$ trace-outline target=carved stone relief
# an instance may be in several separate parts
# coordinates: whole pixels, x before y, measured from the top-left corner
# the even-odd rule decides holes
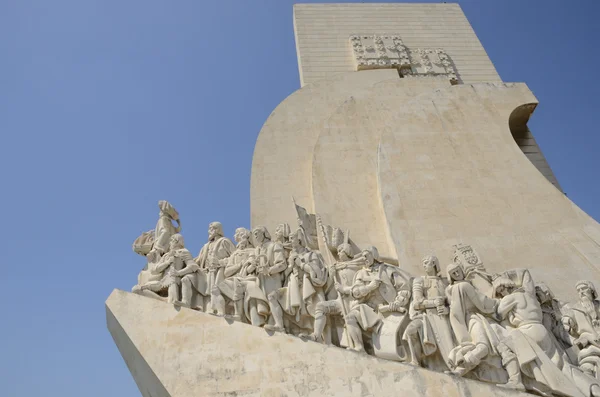
[[[457,244],[448,257],[451,261],[444,272],[436,255],[425,256],[422,261],[423,274],[415,277],[402,270],[402,265],[385,263],[375,247],[359,248],[352,245],[348,232],[323,223],[320,217],[297,205],[299,225],[295,230],[286,224],[279,224],[273,241],[269,232],[263,225],[250,230],[238,228],[235,234],[236,246],[224,236],[221,224],[213,221],[208,227],[208,241],[195,259],[185,247],[183,237],[170,221],[180,219],[170,204],[161,201],[161,212],[156,234],[169,233],[169,245],[156,250],[154,241],[142,235],[133,246],[137,253],[146,252],[148,265],[140,274],[134,293],[264,328],[268,333],[283,332],[314,342],[338,346],[357,352],[514,389],[549,396],[600,396],[600,302],[594,285],[589,281],[579,281],[574,289],[580,300],[568,305],[558,300],[544,283],[535,283],[529,271],[522,268],[495,273],[485,268],[482,258],[469,244]]]
[[[442,49],[423,49],[419,48],[409,49],[405,46],[400,36],[393,34],[356,34],[350,36],[350,42],[355,60],[357,70],[379,69],[386,68],[397,68],[403,77],[429,77],[440,76],[448,78],[452,84],[458,84],[458,79],[455,67],[447,53]]]

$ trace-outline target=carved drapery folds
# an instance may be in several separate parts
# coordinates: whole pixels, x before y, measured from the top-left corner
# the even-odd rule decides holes
[[[298,215],[298,227],[280,224],[273,237],[263,225],[250,230],[238,228],[235,234],[236,246],[224,236],[221,224],[213,221],[208,228],[208,241],[195,259],[186,248],[180,231],[178,214],[168,202],[161,201],[158,225],[154,233],[144,233],[134,244],[134,251],[147,258],[147,266],[140,274],[134,293],[264,328],[269,333],[282,332],[315,342],[333,345],[361,353],[496,384],[503,387],[546,395],[575,396],[600,396],[600,302],[594,285],[589,281],[579,281],[573,290],[579,295],[576,304],[566,304],[558,300],[545,284],[535,282],[527,269],[521,268],[495,273],[486,268],[481,257],[471,245],[458,244],[451,248],[450,264],[443,270],[436,255],[422,258],[422,275],[409,275],[396,260],[380,257],[375,247],[358,247],[349,238],[349,232],[323,224],[320,217],[295,204]]]
[[[357,71],[372,69],[397,68],[403,77],[426,77],[439,76],[446,77],[453,84],[458,84],[457,72],[448,54],[442,49],[424,49],[418,48],[410,49],[405,46],[400,36],[396,34],[355,34],[350,36],[350,42],[355,60]]]

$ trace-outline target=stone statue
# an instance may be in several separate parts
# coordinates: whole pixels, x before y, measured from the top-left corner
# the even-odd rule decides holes
[[[181,231],[181,225],[178,212],[175,209],[168,201],[162,200],[158,202],[159,210],[159,219],[156,226],[154,235],[155,237],[153,248],[158,251],[164,253],[166,252],[169,246],[171,236]],[[176,221],[177,227],[173,226],[172,221]]]
[[[331,316],[331,322],[332,328],[336,327],[336,317],[338,317],[343,321],[343,317],[348,311],[350,300],[348,295],[343,296],[338,294],[337,289],[333,286],[338,284],[344,287],[351,287],[356,273],[359,270],[363,267],[365,263],[363,255],[358,255],[354,258],[350,244],[341,244],[337,250],[339,261],[329,265],[326,292],[327,301],[317,303],[315,310],[315,319],[313,332],[309,334],[302,334],[299,336],[315,341],[324,341],[324,333],[327,322],[327,316]],[[336,333],[342,347],[346,347],[350,346],[347,334],[341,330]],[[340,327],[345,330],[345,324]]]
[[[448,316],[449,312],[448,302],[445,293],[448,282],[440,276],[440,267],[438,258],[434,256],[427,256],[422,260],[425,276],[414,279],[412,289],[412,302],[410,306],[410,317],[411,321],[404,333],[403,338],[409,345],[412,365],[422,365],[424,358],[429,358],[438,351],[443,364],[448,358],[450,352],[455,345],[454,339]],[[425,366],[432,368],[439,364],[440,360],[434,361]]]
[[[352,345],[347,348],[360,352],[365,351],[362,335],[363,331],[369,333],[377,332],[383,323],[383,317],[379,311],[385,307],[386,311],[396,312],[402,310],[409,302],[411,293],[404,277],[396,268],[378,261],[378,251],[374,246],[362,251],[361,255],[365,266],[355,274],[352,286],[346,287],[336,282],[335,287],[339,294],[351,296],[353,300],[350,305],[350,309],[345,318],[346,330]],[[329,311],[334,313],[343,309],[337,300],[335,304],[330,304]]]
[[[251,241],[252,234],[249,230],[242,228],[237,228],[235,235],[235,239],[238,243],[236,247],[236,251],[229,257],[225,272],[226,279],[218,285],[219,289],[222,293],[233,301],[234,307],[234,319],[249,323],[255,326],[262,327],[267,321],[270,314],[268,300],[261,287],[255,259],[256,255],[256,250]]]
[[[217,222],[213,222],[209,224],[208,233],[208,241],[202,248],[198,256],[194,259],[201,271],[188,274],[182,280],[182,300],[184,305],[198,310],[206,310],[213,312],[216,310],[210,301],[210,296],[213,286],[217,284],[224,279],[224,268],[225,264],[223,260],[228,258],[235,249],[233,243],[224,236],[221,223]]]
[[[240,276],[243,268],[249,265],[249,262],[254,253],[254,248],[251,242],[251,233],[248,229],[242,228],[237,228],[234,235],[234,239],[237,243],[235,251],[225,260],[226,264],[223,270],[223,274],[224,280],[213,286],[211,293],[211,298],[212,304],[218,315],[227,316],[226,310],[227,302],[234,302],[233,307],[234,311],[233,318],[237,320],[241,320],[242,306],[242,301],[243,295],[236,294],[236,288],[239,288],[236,283],[236,276]]]
[[[597,322],[594,324],[594,317],[598,312],[598,306],[597,295],[595,287],[590,281],[580,281],[575,285],[580,299],[578,303],[569,305],[561,321],[565,330],[572,336],[572,342],[577,350],[577,363],[583,372],[597,379],[600,379],[600,336],[598,332]]]
[[[498,305],[497,310],[499,317],[506,322],[507,327],[503,332],[501,345],[516,357],[505,365],[510,377],[508,384],[511,388],[523,389],[521,378],[522,372],[527,389],[545,394],[549,393],[573,396],[590,394],[594,380],[585,376],[576,368],[568,365],[554,342],[552,335],[543,324],[543,313],[537,298],[534,284],[528,271],[523,268],[522,273],[522,286],[517,286],[514,281],[502,275],[494,280],[493,285],[495,295],[501,299]],[[516,371],[517,365],[520,371]]]
[[[280,244],[286,251],[286,258],[292,248],[292,245],[290,241],[291,231],[289,224],[285,223],[277,225],[274,235],[274,242]]]
[[[446,288],[446,295],[450,305],[449,319],[457,344],[455,348],[449,353],[448,362],[451,372],[462,377],[477,367],[485,359],[494,352],[494,341],[490,341],[489,337],[491,333],[489,323],[483,315],[494,315],[497,303],[474,287],[470,281],[465,279],[465,273],[461,265],[454,263],[447,266],[447,277],[450,285]]]
[[[145,232],[136,239],[133,244],[133,251],[141,255],[146,255],[152,250],[156,250],[161,257],[168,250],[171,236],[181,231],[181,225],[178,212],[175,209],[168,201],[161,200],[158,202],[159,212],[159,217],[155,229],[152,231]],[[174,220],[177,224],[177,226],[172,225]]]
[[[397,266],[383,263],[375,247],[361,250],[348,239],[349,233],[323,224],[319,215],[311,215],[299,210],[300,228],[291,234],[289,224],[281,223],[276,227],[274,242],[263,225],[253,229],[237,228],[234,235],[237,246],[224,236],[221,224],[215,221],[208,226],[208,241],[195,259],[185,247],[177,212],[167,201],[159,201],[160,215],[155,231],[143,234],[134,245],[134,249],[147,257],[148,264],[138,277],[138,284],[131,290],[137,294],[231,318],[273,331],[285,332],[315,341],[333,344],[395,361],[408,361],[412,364],[492,383],[511,389],[531,391],[542,395],[589,396],[600,397],[600,305],[594,285],[589,281],[579,281],[576,286],[580,301],[569,306],[561,303],[544,283],[534,284],[528,269],[515,269],[496,274],[488,273],[479,256],[470,245],[459,244],[454,247],[453,263],[447,267],[447,278],[441,277],[438,257],[428,255],[422,259],[424,275],[414,279]],[[311,236],[307,235],[304,227],[310,226]]]
[[[563,324],[562,319],[564,316],[563,311],[564,304],[556,299],[553,293],[545,283],[536,283],[535,288],[536,296],[537,298],[543,313],[543,318],[542,322],[544,325],[554,336],[559,347],[565,350],[569,349],[572,345],[570,336]]]
[[[579,302],[571,306],[575,316],[586,316],[591,323],[596,332],[600,331],[600,301],[598,301],[598,296],[597,291],[594,285],[591,281],[583,280],[576,283],[576,288],[579,298]]]
[[[249,272],[257,274],[258,284],[266,297],[273,292],[283,287],[284,272],[287,267],[284,248],[278,243],[272,242],[270,235],[265,226],[257,226],[252,232],[256,246],[252,264],[249,269]],[[268,323],[272,325],[274,320],[271,318]]]
[[[152,280],[140,285],[134,287],[133,292],[152,297],[161,298],[167,292],[167,302],[172,303],[178,303],[180,298],[180,291],[181,277],[189,273],[198,272],[199,268],[193,260],[191,253],[185,248],[183,236],[179,234],[174,234],[170,239],[170,244],[167,253],[162,256],[156,262],[152,262],[149,270],[154,276]],[[152,255],[151,260],[158,258],[158,250],[153,251],[148,255]]]
[[[284,313],[290,325],[288,329],[292,327],[302,330],[312,330],[317,303],[325,301],[324,287],[327,280],[327,271],[324,265],[322,256],[318,253],[307,248],[307,241],[304,229],[300,228],[290,236],[292,248],[288,261],[288,269],[291,269],[287,281],[287,286],[272,292],[268,295],[269,302],[275,325],[265,325],[265,329],[282,332],[284,328]]]

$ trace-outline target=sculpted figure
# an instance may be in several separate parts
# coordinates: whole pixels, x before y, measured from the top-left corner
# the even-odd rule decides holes
[[[402,311],[409,301],[411,293],[404,277],[398,268],[384,264],[378,261],[378,252],[375,246],[360,252],[365,266],[355,274],[352,286],[346,287],[338,283],[334,284],[336,289],[341,295],[349,295],[352,299],[349,310],[345,317],[345,325],[351,344],[348,348],[360,352],[365,352],[362,336],[363,331],[370,333],[377,332],[382,324],[383,317],[379,310],[382,309],[392,312]],[[343,309],[340,301],[323,302],[329,313],[341,313]]]
[[[569,348],[572,346],[569,334],[566,330],[562,322],[563,314],[563,308],[565,305],[556,299],[553,293],[547,285],[543,283],[537,283],[535,286],[535,293],[543,313],[543,318],[542,322],[544,325],[556,339],[556,342],[560,348],[564,350]]]
[[[569,309],[561,321],[565,330],[572,336],[573,345],[578,349],[577,356],[577,361],[579,366],[583,372],[595,378],[600,379],[600,336],[598,333],[597,326],[594,326],[594,316],[597,312],[598,305],[596,289],[590,281],[580,281],[575,285],[581,301],[569,306]]]
[[[443,360],[446,360],[455,344],[448,316],[449,312],[448,302],[445,293],[448,282],[440,276],[440,267],[438,258],[434,256],[425,256],[422,261],[425,276],[419,277],[413,281],[412,292],[412,301],[409,312],[411,321],[404,333],[403,340],[408,342],[411,358],[411,365],[421,365],[424,358],[430,358],[434,353],[439,352]],[[438,363],[430,363],[434,365]]]
[[[501,276],[495,279],[493,285],[495,295],[501,299],[497,309],[499,317],[505,321],[507,326],[506,330],[497,329],[502,338],[499,349],[503,347],[514,354],[516,358],[507,369],[510,376],[513,362],[518,365],[526,381],[527,389],[546,394],[550,393],[574,396],[595,394],[600,390],[594,380],[584,375],[579,369],[568,364],[554,342],[553,336],[543,324],[543,312],[537,299],[533,281],[527,270],[523,270],[522,286],[518,287],[515,282],[505,276]],[[510,378],[508,385],[515,388],[523,388],[522,383],[518,384],[521,380],[520,374]]]
[[[171,236],[181,231],[181,225],[178,212],[175,209],[168,201],[162,200],[158,202],[159,210],[159,219],[155,228],[153,249],[158,251],[161,255],[168,251]],[[177,226],[173,225],[172,221],[176,221]]]
[[[159,210],[159,219],[154,230],[152,230],[142,233],[134,242],[132,247],[135,252],[141,255],[146,256],[153,250],[157,252],[160,257],[168,250],[170,238],[174,233],[179,233],[181,229],[180,224],[179,215],[173,206],[166,201],[162,200],[158,202]],[[173,221],[177,221],[177,226],[173,226]]]
[[[287,266],[284,248],[279,244],[271,241],[271,237],[265,226],[258,226],[252,230],[254,240],[256,245],[255,252],[251,265],[248,269],[249,273],[255,273],[258,278],[258,283],[263,293],[267,298],[273,292],[283,287],[284,272]]]
[[[315,315],[316,305],[321,302],[325,301],[325,295],[323,289],[327,280],[327,272],[321,255],[307,248],[307,242],[304,230],[300,228],[290,236],[292,248],[288,261],[288,267],[291,271],[288,277],[287,286],[271,292],[268,296],[270,308],[274,319],[274,325],[265,325],[265,329],[282,332],[284,328],[284,313],[293,327],[302,330],[311,330],[313,326],[313,319]]]
[[[320,342],[324,340],[324,333],[327,322],[328,315],[333,317],[331,322],[334,327],[336,323],[337,318],[343,322],[343,316],[348,312],[348,308],[350,304],[350,299],[349,295],[342,296],[338,294],[337,290],[334,285],[340,285],[344,287],[351,287],[356,273],[365,265],[364,256],[360,253],[355,259],[352,253],[352,248],[350,244],[345,243],[340,245],[337,250],[338,257],[339,261],[332,265],[328,270],[328,275],[326,287],[326,294],[327,300],[316,304],[314,318],[315,316],[314,329],[312,334],[300,334],[301,337]],[[338,340],[343,340],[343,329],[346,326],[341,326],[338,335]],[[349,343],[341,343],[345,347],[349,346]],[[325,338],[329,344],[329,339]]]
[[[482,314],[491,315],[495,314],[496,301],[486,296],[472,285],[470,281],[466,280],[462,266],[454,263],[447,266],[447,276],[450,284],[446,290],[446,295],[450,305],[449,320],[458,345],[449,354],[448,361],[451,372],[462,377],[475,368],[494,351],[493,342],[489,340],[490,328],[488,321]]]
[[[159,298],[163,297],[165,292],[167,293],[167,301],[170,303],[175,303],[179,301],[179,289],[182,276],[196,272],[200,269],[193,260],[191,253],[185,248],[183,237],[179,234],[174,234],[170,239],[170,244],[168,252],[157,261],[151,263],[150,270],[153,276],[153,280],[138,286],[134,287],[133,292],[152,297]],[[148,255],[157,256],[156,251]]]
[[[249,323],[255,326],[262,327],[268,319],[269,313],[269,307],[267,298],[261,287],[256,264],[256,250],[253,246],[251,240],[252,233],[248,230],[243,228],[237,228],[235,235],[235,239],[238,243],[235,251],[229,258],[224,272],[226,279],[218,285],[218,291],[228,298],[232,300],[234,305],[234,319]],[[225,311],[224,302],[217,299],[218,305],[217,309],[219,314]]]
[[[600,331],[600,303],[598,300],[598,296],[597,291],[594,285],[591,281],[583,280],[576,283],[576,288],[579,298],[579,302],[573,305],[572,308],[576,317],[585,316],[591,324],[596,332]]]
[[[327,300],[335,300],[338,296],[337,290],[334,287],[335,282],[337,282],[344,286],[351,286],[356,272],[362,268],[364,264],[362,255],[357,255],[356,259],[354,258],[352,246],[348,243],[342,243],[337,248],[337,256],[338,260],[332,265],[329,266],[328,271],[329,275],[325,291]]]
[[[286,251],[286,258],[292,248],[292,245],[290,241],[291,231],[289,224],[285,223],[277,225],[274,235],[274,242],[280,244]]]
[[[213,222],[209,224],[208,233],[208,241],[202,248],[198,256],[194,259],[201,271],[192,273],[185,276],[182,280],[182,300],[184,305],[198,310],[208,310],[212,312],[216,309],[209,304],[212,287],[224,279],[223,269],[225,264],[223,260],[228,258],[235,249],[233,243],[223,235],[222,225],[218,222]]]
[[[243,294],[236,294],[236,288],[239,289],[235,280],[240,274],[243,268],[249,265],[249,262],[254,254],[254,248],[251,242],[251,233],[248,229],[242,228],[237,228],[234,235],[234,238],[237,244],[234,253],[225,260],[226,264],[223,270],[223,274],[224,280],[214,286],[211,291],[211,298],[212,304],[218,315],[226,315],[227,302],[234,302],[234,319],[241,320]]]

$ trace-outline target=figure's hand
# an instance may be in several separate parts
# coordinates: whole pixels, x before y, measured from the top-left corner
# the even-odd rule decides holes
[[[382,281],[380,280],[382,279],[377,278],[374,278],[370,283],[370,287],[373,288],[378,288]]]
[[[438,315],[443,316],[443,315],[447,315],[449,312],[447,308],[445,306],[441,305],[436,307]]]
[[[346,292],[344,288],[340,283],[336,282],[334,283],[334,287],[338,293],[342,294],[346,294]]]
[[[270,268],[269,270],[268,266],[265,266],[260,270],[261,274],[262,274],[266,276],[270,276]]]

